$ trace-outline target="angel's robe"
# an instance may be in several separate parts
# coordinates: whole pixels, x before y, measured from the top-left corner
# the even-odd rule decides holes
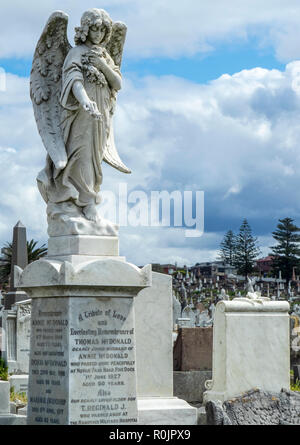
[[[115,93],[102,73],[100,80],[95,78],[92,71],[87,70],[86,57],[92,48],[82,44],[71,49],[66,58],[63,67],[62,79],[61,104],[63,108],[61,125],[68,158],[67,166],[58,175],[53,165],[48,165],[48,174],[51,170],[51,178],[48,182],[47,191],[48,202],[57,203],[68,201],[72,201],[78,206],[82,207],[100,202],[99,192],[102,181],[102,173],[101,164],[107,144],[111,143],[111,123],[115,99]],[[82,82],[89,98],[97,104],[99,111],[102,115],[102,120],[96,120],[79,104],[72,91],[73,86],[76,81]],[[120,71],[106,51],[106,63],[120,75]]]

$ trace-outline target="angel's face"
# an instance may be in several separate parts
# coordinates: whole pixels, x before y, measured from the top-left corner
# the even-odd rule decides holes
[[[106,33],[106,27],[105,25],[98,22],[99,23],[96,23],[89,28],[88,40],[93,44],[96,45],[100,45],[104,38]]]

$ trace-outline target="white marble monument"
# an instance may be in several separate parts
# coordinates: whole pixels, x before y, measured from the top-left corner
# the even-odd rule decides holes
[[[24,290],[31,299],[31,335],[28,401],[28,424],[71,424],[75,425],[132,424],[137,423],[135,322],[133,300],[141,290],[151,285],[151,267],[138,268],[119,257],[118,226],[100,217],[96,207],[100,202],[99,192],[102,181],[102,160],[124,173],[131,173],[120,159],[115,146],[112,122],[117,93],[121,86],[120,68],[127,27],[119,22],[114,22],[103,9],[90,9],[83,14],[80,26],[75,29],[75,47],[71,47],[67,35],[68,16],[60,11],[54,12],[50,17],[39,39],[34,56],[31,74],[31,97],[38,129],[47,152],[46,166],[39,174],[37,180],[40,192],[47,205],[49,243],[48,256],[27,266],[24,270],[16,268],[16,280],[19,289]]]
[[[137,422],[136,378],[136,356],[133,300],[140,290],[151,285],[151,266],[146,266],[142,269],[119,259],[99,258],[74,266],[69,262],[44,259],[31,264],[23,271],[17,268],[18,286],[32,298],[30,363],[29,372],[28,424],[69,424],[73,425],[96,424],[129,424]]]
[[[172,396],[172,305],[170,297],[167,325],[168,331],[157,331],[165,345],[161,349],[167,353],[162,362],[160,351],[151,350],[148,355],[146,348],[157,344],[152,336],[142,336],[143,317],[139,309],[139,323],[135,322],[135,300],[143,290],[143,307],[147,307],[147,298],[153,299],[169,286],[163,279],[154,275],[154,287],[150,293],[145,292],[152,284],[151,265],[140,269],[119,256],[118,226],[100,217],[96,207],[101,201],[99,194],[102,177],[102,160],[124,173],[131,172],[122,162],[115,147],[112,121],[117,93],[121,86],[120,68],[127,27],[121,22],[114,22],[103,9],[90,9],[83,14],[80,26],[75,29],[75,47],[71,47],[67,37],[68,16],[59,10],[51,15],[37,44],[31,74],[31,96],[37,125],[47,152],[46,166],[37,177],[39,190],[47,205],[49,243],[48,256],[27,266],[24,270],[15,266],[15,281],[18,288],[26,292],[31,299],[31,335],[28,396],[28,425],[131,425],[139,422],[138,411],[142,413],[140,423],[157,423],[159,416],[171,422],[196,423],[196,410]],[[152,377],[150,357],[157,362],[152,365],[157,371],[157,379]],[[140,364],[137,370],[136,354]],[[137,395],[143,398],[138,404]],[[137,341],[136,330],[141,337]],[[159,406],[163,407],[163,412],[159,413]],[[164,312],[167,303],[164,299]]]
[[[137,384],[138,406],[139,424],[150,425],[195,425],[197,421],[197,410],[186,402],[174,396],[173,389],[173,351],[172,330],[173,326],[172,305],[172,277],[160,273],[152,272],[152,285],[140,292],[134,302],[135,307],[136,333],[137,375]]]
[[[207,390],[204,394],[204,401],[213,400],[225,401],[240,395],[245,392],[255,388],[268,391],[280,392],[282,388],[289,389],[290,385],[289,331],[289,304],[285,301],[277,302],[271,301],[267,298],[255,298],[251,292],[251,298],[236,298],[231,301],[221,301],[216,306],[213,330],[213,371],[212,380],[206,382]]]

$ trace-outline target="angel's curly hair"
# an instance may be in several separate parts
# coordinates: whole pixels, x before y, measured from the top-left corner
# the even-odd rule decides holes
[[[86,42],[90,27],[98,23],[106,26],[106,31],[105,36],[102,42],[104,46],[108,43],[111,37],[112,31],[112,26],[113,22],[107,13],[102,9],[92,8],[94,9],[90,9],[83,14],[81,20],[81,26],[74,29],[76,33],[74,38],[76,46]]]

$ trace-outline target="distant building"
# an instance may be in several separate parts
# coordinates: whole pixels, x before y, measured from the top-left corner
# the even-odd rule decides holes
[[[256,267],[259,273],[265,275],[272,271],[272,269],[274,258],[273,256],[268,256],[264,258],[262,258],[256,261]]]
[[[236,272],[234,267],[224,263],[224,262],[220,261],[217,261],[213,262],[209,262],[197,263],[194,267],[193,265],[190,269],[196,276],[200,276],[204,278],[216,278],[217,276],[222,277],[228,276],[229,274],[233,274]]]
[[[155,263],[153,264],[152,265],[152,270],[155,272],[163,273],[171,275],[175,272],[177,268],[176,265],[168,264],[161,264]]]

